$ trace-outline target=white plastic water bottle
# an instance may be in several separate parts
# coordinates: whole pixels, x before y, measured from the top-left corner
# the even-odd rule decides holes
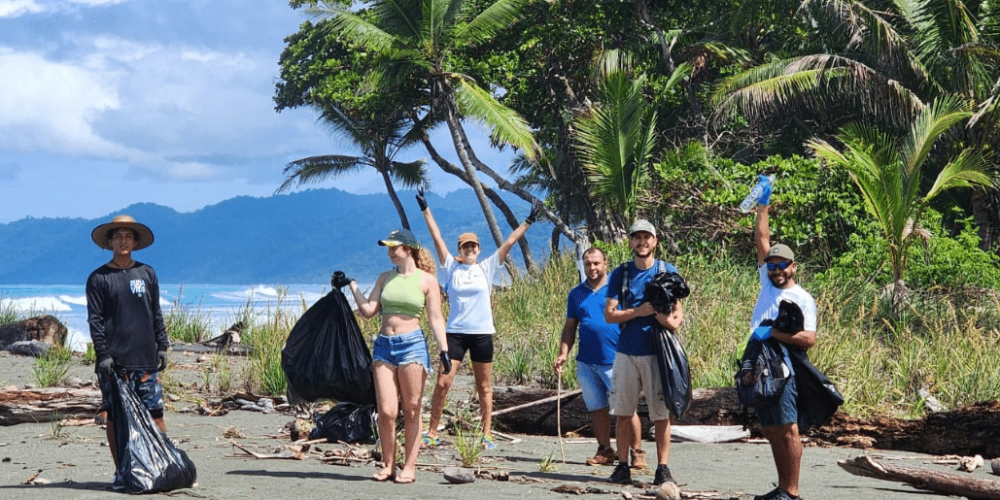
[[[758,181],[751,190],[749,194],[740,204],[740,210],[745,213],[749,213],[755,209],[761,196],[766,188],[772,187],[775,179],[774,175],[770,175],[758,180]]]

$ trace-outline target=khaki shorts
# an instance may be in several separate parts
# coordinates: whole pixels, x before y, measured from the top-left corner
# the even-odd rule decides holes
[[[619,417],[632,415],[636,412],[641,392],[647,394],[646,401],[650,420],[655,421],[665,420],[669,418],[669,411],[665,403],[659,373],[658,365],[656,356],[632,356],[616,352],[612,372],[611,389],[609,397],[610,409],[610,414]]]

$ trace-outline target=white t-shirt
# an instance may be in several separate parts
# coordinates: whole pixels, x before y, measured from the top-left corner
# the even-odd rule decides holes
[[[449,302],[450,310],[446,331],[450,333],[481,334],[495,334],[495,330],[490,297],[493,283],[500,268],[500,264],[496,252],[487,258],[472,265],[459,264],[449,252],[444,265],[445,275],[444,283]]]
[[[816,305],[812,296],[798,284],[790,288],[784,289],[776,288],[768,278],[766,264],[761,264],[758,269],[761,286],[761,291],[753,312],[751,330],[756,329],[764,319],[776,319],[778,314],[780,302],[786,300],[796,303],[802,311],[804,318],[804,330],[816,332],[817,324]]]

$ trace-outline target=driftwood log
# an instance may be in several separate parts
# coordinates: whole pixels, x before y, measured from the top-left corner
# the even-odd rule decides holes
[[[505,389],[497,388],[494,392],[494,420],[512,432],[541,435],[556,435],[557,429],[555,414],[557,391],[530,387],[510,387]],[[742,410],[734,389],[730,388],[694,389],[691,407],[683,419],[672,421],[679,425],[737,425],[743,422]],[[583,435],[591,435],[590,418],[582,398],[578,397],[568,400],[572,393],[563,393],[560,418],[563,432],[572,432]],[[638,412],[643,419],[644,434],[648,434],[647,410],[644,399],[640,399]]]
[[[10,345],[16,342],[36,340],[53,345],[64,345],[68,332],[67,327],[51,314],[34,317],[0,326],[0,350],[8,349]]]
[[[922,419],[906,420],[884,417],[861,419],[840,413],[836,414],[831,422],[814,432],[815,436],[825,441],[840,444],[863,443],[864,447],[873,447],[881,449],[918,452],[935,455],[952,454],[966,456],[980,455],[986,458],[1000,457],[1000,401],[988,401],[967,406],[959,410],[929,414]]]
[[[986,500],[1000,500],[1000,482],[968,476],[969,475],[875,461],[871,457],[860,456],[849,460],[838,461],[838,465],[848,472],[854,475],[878,479],[907,483],[918,489],[929,490],[949,495],[963,496],[969,499]]]
[[[27,423],[46,422],[61,420],[67,418],[90,418],[94,417],[101,402],[101,395],[98,389],[50,388],[0,391],[0,425],[5,426]]]

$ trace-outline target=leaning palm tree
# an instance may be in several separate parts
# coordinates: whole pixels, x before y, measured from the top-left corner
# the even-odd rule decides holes
[[[807,147],[824,160],[847,169],[861,193],[867,210],[876,220],[889,245],[889,260],[892,270],[891,292],[894,304],[899,305],[906,297],[906,288],[902,277],[906,267],[907,248],[919,237],[928,238],[929,234],[920,227],[921,215],[928,203],[943,191],[954,188],[988,186],[992,183],[987,173],[987,164],[978,148],[967,148],[947,161],[926,193],[920,194],[922,173],[937,141],[957,124],[972,115],[960,99],[947,97],[935,101],[917,115],[906,136],[898,137],[870,125],[854,124],[843,127],[837,138],[843,145],[842,151],[824,140],[814,139],[807,142]]]
[[[275,193],[286,192],[296,185],[315,183],[353,173],[366,167],[374,168],[383,179],[387,192],[392,200],[403,227],[410,228],[406,214],[393,185],[393,179],[406,187],[415,187],[426,182],[426,169],[424,160],[408,162],[395,161],[395,157],[403,150],[419,142],[419,137],[409,133],[409,120],[400,115],[378,114],[367,115],[360,113],[363,117],[351,117],[344,109],[333,107],[322,111],[319,121],[327,125],[335,135],[361,150],[361,156],[341,155],[322,155],[303,158],[287,164],[283,172],[287,177]]]
[[[463,58],[456,57],[458,49],[472,47],[489,42],[494,35],[518,19],[523,5],[530,0],[496,0],[475,11],[481,3],[468,0],[375,0],[359,12],[334,2],[322,2],[306,11],[315,17],[328,20],[330,28],[334,34],[378,54],[379,64],[369,75],[369,85],[376,90],[392,89],[401,85],[418,86],[426,94],[429,113],[447,124],[459,161],[467,174],[463,177],[474,190],[495,243],[499,246],[503,238],[477,173],[485,166],[478,164],[461,120],[466,118],[485,123],[495,143],[512,145],[533,158],[537,147],[525,120],[515,112],[499,103],[489,92],[468,76],[468,68],[458,66]]]

